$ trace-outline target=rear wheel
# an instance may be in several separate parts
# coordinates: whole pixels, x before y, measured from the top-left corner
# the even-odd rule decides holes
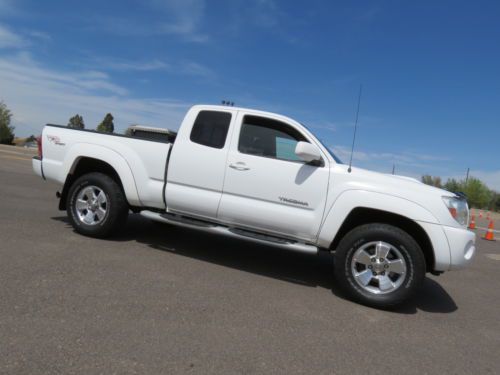
[[[77,232],[87,236],[102,238],[109,236],[117,229],[125,224],[128,214],[128,206],[123,192],[119,185],[113,179],[106,175],[101,173],[89,173],[78,178],[69,189],[66,206],[69,219],[72,225]]]
[[[391,307],[400,304],[413,296],[420,286],[425,276],[425,259],[419,246],[411,236],[399,228],[386,224],[375,223],[360,226],[350,231],[340,242],[335,254],[335,275],[339,284],[349,297],[363,304],[375,307]]]

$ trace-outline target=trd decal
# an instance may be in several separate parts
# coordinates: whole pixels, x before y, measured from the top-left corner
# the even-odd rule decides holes
[[[47,135],[47,139],[51,142],[57,145],[65,146],[64,145],[66,144],[62,142],[58,136]]]

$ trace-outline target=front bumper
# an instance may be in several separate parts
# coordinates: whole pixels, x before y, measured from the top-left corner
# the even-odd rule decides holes
[[[475,233],[466,229],[453,227],[442,226],[448,241],[450,252],[450,270],[462,268],[469,264],[472,260],[476,251],[475,241],[476,243],[476,237]]]
[[[434,253],[434,271],[446,271],[463,268],[471,262],[476,251],[475,243],[476,239],[475,233],[463,228],[424,222],[418,222],[427,234],[431,242]]]
[[[43,172],[42,164],[42,160],[37,156],[36,156],[32,158],[32,167],[35,173],[35,174],[44,179],[45,179]]]

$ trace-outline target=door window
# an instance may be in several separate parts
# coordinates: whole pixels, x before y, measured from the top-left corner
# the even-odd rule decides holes
[[[298,131],[286,124],[278,121],[256,116],[245,116],[241,128],[238,149],[242,153],[291,161],[302,161],[295,153],[296,144],[300,141],[308,141]]]
[[[190,136],[190,140],[195,143],[214,148],[221,149],[224,147],[231,119],[231,113],[214,111],[200,111],[194,123]]]

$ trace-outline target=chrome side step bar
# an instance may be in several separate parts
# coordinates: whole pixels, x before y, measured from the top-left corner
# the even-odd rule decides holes
[[[201,230],[206,232],[224,235],[235,238],[249,240],[254,242],[289,250],[294,251],[311,254],[317,254],[319,249],[315,246],[271,235],[260,233],[239,228],[233,228],[227,227],[206,221],[169,213],[158,213],[151,211],[145,210],[140,212],[141,216],[160,222],[181,226],[193,229]]]
[[[175,222],[180,224],[184,224],[191,225],[197,227],[213,227],[217,226],[216,224],[206,221],[188,217],[174,214],[170,213],[163,213],[159,215],[161,216],[161,218],[165,219],[169,222]]]

